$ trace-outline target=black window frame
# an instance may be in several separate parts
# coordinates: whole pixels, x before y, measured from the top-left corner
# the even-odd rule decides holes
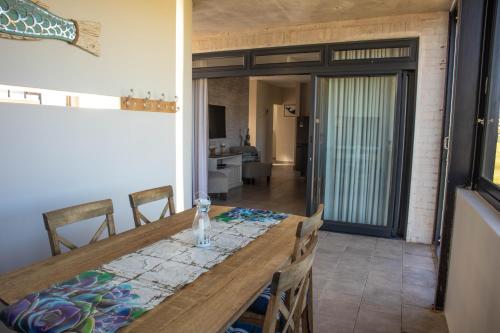
[[[479,106],[477,114],[476,137],[476,146],[475,150],[472,188],[476,191],[496,209],[500,212],[500,187],[482,175],[483,168],[485,159],[483,159],[487,140],[486,132],[484,124],[488,115],[488,102],[491,91],[489,84],[492,75],[494,44],[496,25],[500,25],[500,20],[496,21],[497,15],[497,11],[500,11],[500,0],[489,0],[487,6],[487,13],[486,22],[484,26],[484,39],[483,56],[481,76],[481,84],[479,88],[482,93],[480,95]],[[496,36],[499,43],[500,43],[500,36]],[[498,80],[500,80],[500,73],[495,74],[499,76]]]
[[[419,46],[419,38],[403,38],[399,39],[390,39],[318,44],[261,48],[254,49],[193,53],[192,61],[209,58],[241,56],[245,58],[243,66],[205,67],[192,69],[193,79],[202,78],[210,78],[238,76],[280,75],[293,74],[308,74],[316,72],[344,72],[348,70],[371,70],[375,68],[396,70],[402,68],[410,70],[417,70]],[[399,57],[345,60],[332,61],[333,51],[350,49],[397,48],[403,48],[408,47],[410,51],[409,57]],[[299,53],[313,53],[320,52],[321,61],[314,61],[281,63],[255,64],[254,60],[256,56],[275,55]]]
[[[340,64],[364,64],[383,63],[416,62],[419,53],[415,51],[418,49],[418,41],[414,39],[400,39],[396,44],[393,40],[377,41],[368,41],[344,43],[336,43],[328,45],[327,57],[329,65]],[[357,59],[335,60],[332,58],[335,51],[361,50],[376,49],[389,49],[391,48],[409,48],[409,56],[394,57],[372,58]]]

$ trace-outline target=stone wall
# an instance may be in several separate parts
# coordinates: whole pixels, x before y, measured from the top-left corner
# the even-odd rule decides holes
[[[240,146],[240,131],[246,132],[248,127],[249,109],[249,77],[237,77],[235,78],[220,78],[208,80],[208,104],[226,106],[226,139],[216,139],[210,140],[210,145],[218,145],[222,143],[226,144],[228,148],[232,146]]]

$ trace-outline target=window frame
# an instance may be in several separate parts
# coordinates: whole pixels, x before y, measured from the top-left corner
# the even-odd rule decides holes
[[[488,1],[488,7],[486,21],[484,28],[484,40],[483,55],[480,90],[481,91],[476,121],[476,143],[475,154],[473,164],[473,180],[472,189],[476,191],[497,210],[500,211],[500,185],[494,184],[492,180],[485,178],[482,173],[486,158],[484,158],[485,148],[488,141],[485,123],[488,116],[488,107],[491,88],[489,84],[493,71],[494,51],[495,37],[500,44],[500,36],[495,36],[496,25],[500,25],[500,12],[497,16],[497,11],[500,11],[500,1],[496,0]],[[500,81],[500,73],[497,73],[499,83]]]
[[[246,66],[192,68],[193,79],[204,78],[212,78],[234,76],[251,76],[272,75],[305,74],[327,72],[345,72],[353,69],[361,71],[377,68],[382,71],[388,69],[400,69],[417,70],[419,46],[419,38],[405,38],[332,43],[274,47],[239,50],[193,53],[192,61],[214,57],[244,56]],[[344,60],[332,61],[332,55],[335,50],[386,48],[403,48],[407,46],[410,50],[409,57]],[[276,55],[284,55],[296,53],[315,53],[320,52],[321,61],[314,61],[279,63],[255,64],[255,56]]]

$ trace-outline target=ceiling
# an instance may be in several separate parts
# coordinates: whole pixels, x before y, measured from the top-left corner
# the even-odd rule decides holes
[[[453,0],[193,0],[193,32],[198,35],[237,31],[253,29],[295,25],[357,19],[439,11],[448,11]]]
[[[250,77],[250,80],[255,80],[264,81],[272,85],[283,88],[294,88],[296,83],[304,83],[310,81],[310,75],[276,75],[274,76],[256,76]]]

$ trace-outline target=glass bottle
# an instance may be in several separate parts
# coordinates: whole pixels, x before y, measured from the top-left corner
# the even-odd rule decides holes
[[[211,203],[210,198],[206,195],[199,195],[199,197],[195,200],[195,204],[197,208],[196,214],[194,218],[192,228],[194,240],[194,244],[198,247],[206,247],[210,245],[211,231],[211,225],[210,218],[208,213],[210,209]]]

